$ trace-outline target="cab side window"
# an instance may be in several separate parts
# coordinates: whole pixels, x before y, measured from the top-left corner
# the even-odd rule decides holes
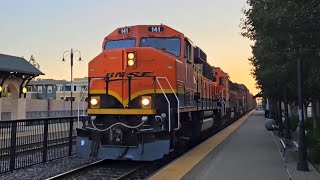
[[[188,60],[186,61],[192,62],[192,55],[191,57],[192,51],[192,47],[188,40],[185,40],[185,49],[184,47],[185,54],[185,58]]]

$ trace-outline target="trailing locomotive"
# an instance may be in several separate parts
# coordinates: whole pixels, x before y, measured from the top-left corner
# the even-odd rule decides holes
[[[118,28],[105,38],[102,46],[103,50],[99,55],[89,62],[88,73],[88,107],[87,112],[89,117],[82,129],[77,129],[77,143],[76,147],[79,154],[85,157],[94,156],[100,159],[111,159],[143,161],[150,161],[160,159],[177,149],[198,141],[203,133],[210,131],[223,125],[224,120],[239,116],[253,107],[251,95],[246,87],[231,82],[228,75],[219,68],[212,67],[207,61],[206,54],[182,33],[164,25],[138,25],[128,27]]]

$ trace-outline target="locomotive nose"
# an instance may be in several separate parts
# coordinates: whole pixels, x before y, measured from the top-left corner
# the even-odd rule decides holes
[[[137,53],[135,50],[121,49],[122,50],[105,51],[104,57],[106,62],[108,66],[106,70],[106,71],[113,72],[120,72],[132,69],[135,69],[137,66]]]
[[[97,61],[92,62],[91,66],[89,67],[95,67],[94,72],[93,70],[92,75],[97,77],[100,76],[104,77],[107,73],[114,72],[121,72],[123,68],[123,50],[119,49],[115,50],[106,50],[102,52],[100,56],[96,57]]]

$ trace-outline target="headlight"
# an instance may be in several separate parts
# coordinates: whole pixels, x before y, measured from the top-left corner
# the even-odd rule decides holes
[[[134,52],[131,52],[127,53],[127,66],[130,67],[134,67],[136,64],[136,57],[134,56],[136,56]]]
[[[94,105],[94,106],[98,104],[98,100],[96,99],[91,99],[90,103],[92,104],[90,105]]]
[[[90,103],[91,105],[91,107],[96,108],[100,107],[99,106],[100,101],[100,97],[91,97]]]
[[[128,61],[128,66],[130,66],[130,67],[134,66],[135,63],[134,60],[130,59]]]
[[[141,101],[142,105],[142,108],[151,108],[151,96],[143,96]]]
[[[133,53],[128,53],[127,57],[129,58],[127,59],[134,59],[135,58],[135,54]]]
[[[150,100],[146,98],[142,100],[142,104],[145,106],[146,106],[150,104]]]

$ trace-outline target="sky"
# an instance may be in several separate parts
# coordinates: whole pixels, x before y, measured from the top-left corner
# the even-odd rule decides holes
[[[246,5],[246,0],[228,0],[224,1],[210,0],[163,0],[159,1],[153,0],[77,0],[55,1],[33,0],[23,1],[13,0],[7,1],[1,0],[0,5],[0,53],[23,57],[28,60],[32,54],[40,65],[40,70],[46,74],[39,78],[65,79],[70,81],[70,57],[66,56],[66,62],[62,62],[63,52],[72,48],[79,50],[83,61],[74,63],[74,77],[87,77],[88,62],[100,53],[103,39],[116,28],[126,26],[142,24],[165,24],[183,33],[187,36],[206,53],[210,64],[221,68],[228,73],[232,81],[245,84],[254,95],[259,91],[255,87],[255,80],[250,74],[251,65],[248,60],[252,55],[250,46],[252,42],[240,35],[240,19],[244,17],[242,10]],[[75,61],[79,56],[75,54]]]

